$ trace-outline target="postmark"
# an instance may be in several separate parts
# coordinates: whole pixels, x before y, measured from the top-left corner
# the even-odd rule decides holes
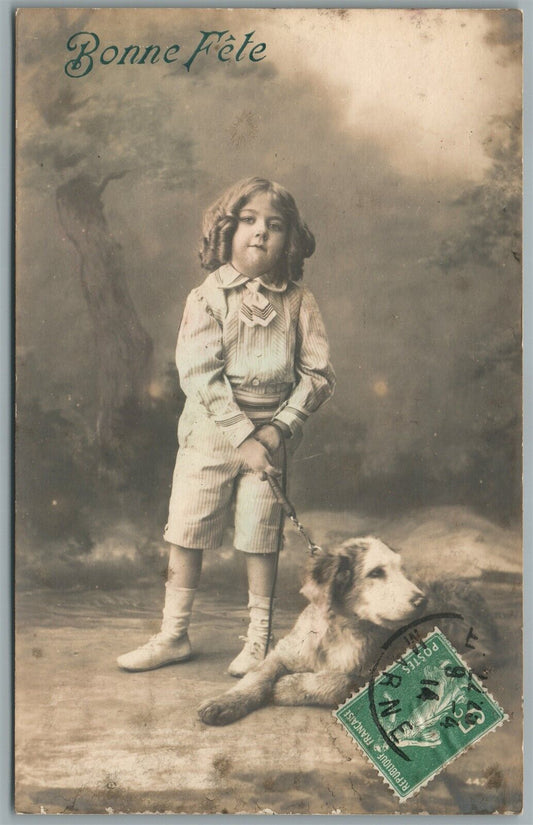
[[[365,754],[402,803],[410,798],[462,753],[509,718],[439,629],[435,629],[335,711],[334,716]]]

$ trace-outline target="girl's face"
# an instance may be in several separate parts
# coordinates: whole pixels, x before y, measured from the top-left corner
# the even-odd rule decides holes
[[[273,206],[271,195],[267,192],[259,192],[248,200],[239,212],[237,228],[233,237],[231,263],[239,272],[252,279],[256,277],[270,274],[274,277],[274,271],[284,250],[287,237],[287,227],[286,222],[281,213]]]

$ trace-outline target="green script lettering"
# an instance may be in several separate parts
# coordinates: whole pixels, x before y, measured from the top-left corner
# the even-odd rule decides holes
[[[217,38],[216,42],[220,42],[221,38],[228,33],[228,30],[218,31],[215,30],[207,32],[201,30],[202,38],[189,60],[183,64],[188,72],[193,62],[200,53],[204,52],[208,54],[211,47],[213,45],[213,41],[209,42],[209,39],[214,36]]]
[[[64,69],[65,73],[70,77],[77,78],[87,75],[93,68],[93,59],[91,56],[99,46],[100,41],[97,35],[92,32],[81,31],[72,35],[67,42],[67,49],[74,52],[79,49],[78,55],[66,63]],[[80,43],[76,42],[78,38],[86,36],[90,39]]]

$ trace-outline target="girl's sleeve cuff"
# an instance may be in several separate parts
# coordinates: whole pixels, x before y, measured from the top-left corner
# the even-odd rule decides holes
[[[255,427],[251,420],[242,412],[236,414],[229,418],[220,419],[216,419],[217,424],[233,447],[237,448],[241,444],[255,431]]]
[[[291,436],[297,432],[305,422],[308,416],[295,408],[287,405],[274,416],[273,421],[278,422],[283,426],[287,426],[290,431]]]

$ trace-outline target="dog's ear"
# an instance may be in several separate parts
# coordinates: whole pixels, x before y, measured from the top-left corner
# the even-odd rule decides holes
[[[342,554],[335,555],[327,554],[317,558],[312,565],[309,575],[300,591],[310,602],[329,610],[336,604],[342,604],[343,598],[352,585],[354,576],[353,561],[349,556]]]

